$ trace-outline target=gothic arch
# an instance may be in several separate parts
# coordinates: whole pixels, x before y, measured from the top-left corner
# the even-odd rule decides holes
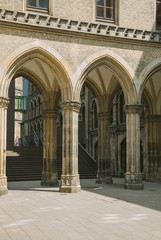
[[[151,62],[144,68],[139,77],[139,79],[141,83],[139,87],[137,99],[137,101],[140,105],[141,101],[142,95],[145,88],[145,86],[149,78],[158,71],[161,70],[161,57],[160,57],[156,59]]]
[[[75,89],[75,96],[74,94],[75,99],[79,99],[81,89],[83,84],[87,79],[89,73],[94,69],[102,65],[106,66],[116,77],[122,88],[124,93],[125,99],[126,104],[135,104],[136,102],[136,98],[135,77],[135,73],[126,61],[118,55],[113,52],[109,50],[105,50],[93,54],[93,55],[84,60],[78,68],[75,73],[74,76],[76,80]],[[94,83],[92,87],[92,81],[89,81],[91,87],[97,96],[98,99],[102,94],[103,94],[99,86],[95,84]]]
[[[71,99],[72,97],[72,90],[71,75],[73,75],[72,71],[70,67],[62,56],[55,50],[51,47],[37,40],[33,42],[23,45],[16,49],[8,56],[0,67],[0,76],[1,82],[0,93],[1,97],[8,98],[8,89],[10,82],[12,78],[20,74],[30,79],[36,86],[40,91],[49,91],[54,89],[58,85],[60,89],[61,93],[62,100]],[[41,72],[40,72],[43,78],[39,77],[31,70],[27,67],[33,60]],[[46,79],[48,76],[45,70],[48,69],[54,74],[54,80],[51,80],[46,83]]]

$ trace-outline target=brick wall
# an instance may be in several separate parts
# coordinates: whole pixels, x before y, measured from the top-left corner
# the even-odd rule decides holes
[[[121,27],[136,28],[140,29],[153,30],[155,29],[155,16],[156,0],[120,0],[118,6],[118,22]],[[50,7],[54,9],[50,10],[50,11],[55,17],[62,18],[72,19],[82,21],[91,22],[96,21],[95,14],[95,0],[50,0]],[[10,9],[12,10],[23,11],[23,7],[26,0],[0,0],[0,8]]]
[[[0,8],[8,9],[12,10],[23,11],[23,1],[25,0],[0,0]]]
[[[119,22],[120,26],[125,27],[131,28],[135,28],[149,30],[155,30],[155,17],[156,1],[154,0],[120,0],[119,15]]]

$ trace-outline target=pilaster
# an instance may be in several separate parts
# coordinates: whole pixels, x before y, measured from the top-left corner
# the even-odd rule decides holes
[[[43,111],[44,127],[44,134],[43,153],[43,168],[41,185],[46,186],[58,186],[58,176],[56,160],[57,158],[56,152],[57,148],[57,128],[56,124],[57,116],[57,112],[52,110],[48,110],[44,112]]]
[[[110,120],[111,116],[110,113],[104,112],[102,112],[97,114],[98,118],[98,165],[97,178],[96,182],[99,183],[108,183],[106,184],[112,183],[111,170],[111,162],[110,143]]]
[[[62,192],[66,192],[70,193],[79,192],[81,188],[79,179],[78,168],[78,115],[80,108],[81,104],[79,102],[73,101],[69,101],[67,102],[63,102],[61,103],[63,122],[63,130],[62,151],[62,171],[60,187],[60,191]]]
[[[139,105],[125,105],[124,109],[126,113],[126,153],[126,167],[125,180],[124,187],[127,189],[134,189],[139,190],[143,189],[142,176],[140,172],[140,116],[142,111],[142,107]]]
[[[0,97],[0,130],[1,128],[0,135],[0,196],[5,195],[8,193],[7,185],[6,168],[6,141],[7,123],[7,110],[9,102],[9,99],[7,99]]]

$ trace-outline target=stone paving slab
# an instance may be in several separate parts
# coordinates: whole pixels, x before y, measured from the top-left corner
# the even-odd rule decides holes
[[[145,189],[142,191],[123,190],[123,179],[119,179],[115,178],[113,185],[104,185],[96,184],[94,180],[81,180],[82,189],[80,193],[70,194],[60,193],[57,188],[47,188],[41,187],[39,181],[21,182],[9,182],[8,186],[9,190],[9,195],[0,197],[0,240],[139,240],[161,240],[161,184],[157,183],[145,183]]]

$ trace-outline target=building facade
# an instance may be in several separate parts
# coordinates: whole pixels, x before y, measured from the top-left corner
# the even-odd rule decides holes
[[[6,159],[5,153],[6,147],[6,117],[8,102],[8,89],[12,79],[21,76],[31,81],[38,89],[42,99],[44,140],[42,184],[47,185],[54,185],[58,183],[56,165],[56,142],[57,120],[59,100],[61,99],[62,125],[62,173],[60,185],[60,192],[78,192],[81,188],[79,180],[78,165],[78,122],[81,105],[81,91],[84,83],[88,85],[94,94],[97,110],[98,132],[98,160],[97,183],[112,183],[112,172],[116,162],[111,154],[111,146],[110,141],[113,141],[112,147],[119,157],[124,155],[126,160],[122,169],[126,169],[124,187],[130,189],[143,189],[141,166],[141,149],[144,144],[144,150],[143,159],[145,176],[146,180],[154,179],[161,180],[161,156],[160,147],[161,141],[159,133],[161,121],[161,83],[160,79],[161,57],[160,10],[160,1],[150,0],[137,1],[129,0],[84,0],[80,1],[50,0],[33,1],[27,0],[7,0],[0,4],[0,47],[0,124],[1,128],[0,147],[0,194],[7,194]],[[115,129],[111,127],[111,121],[116,122],[114,113],[119,112],[120,118],[124,121],[124,113],[117,109],[119,101],[123,104],[126,120],[120,128],[120,132],[126,129],[126,137],[122,135],[122,150],[117,149],[117,135]],[[111,106],[114,102],[114,109],[112,113]],[[111,131],[114,137],[110,140]],[[142,129],[142,119],[145,123]],[[144,102],[147,110],[143,110],[144,106]],[[144,134],[144,143],[141,138]],[[88,143],[85,138],[85,146]],[[143,112],[145,120],[142,117]]]

